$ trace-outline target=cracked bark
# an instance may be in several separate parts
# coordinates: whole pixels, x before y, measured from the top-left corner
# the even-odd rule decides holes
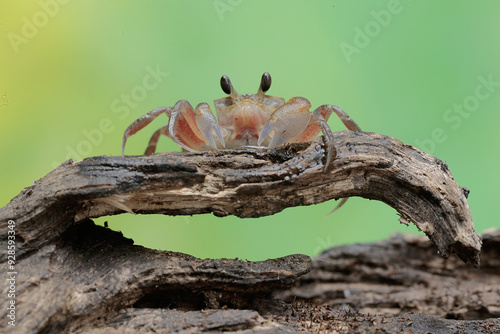
[[[201,260],[184,254],[146,249],[115,232],[94,225],[91,218],[128,212],[147,214],[187,215],[213,212],[217,216],[257,217],[274,214],[288,207],[315,204],[334,199],[357,196],[383,201],[398,211],[404,223],[412,222],[427,235],[442,256],[456,255],[464,261],[478,266],[481,240],[475,231],[467,201],[468,190],[458,186],[444,162],[396,139],[378,134],[343,131],[334,134],[337,156],[328,172],[324,172],[324,149],[321,137],[311,143],[289,145],[278,150],[252,149],[213,151],[201,153],[164,153],[152,156],[118,157],[98,156],[78,162],[68,161],[24,190],[0,210],[1,246],[6,248],[7,221],[15,222],[19,274],[17,279],[18,327],[28,333],[41,333],[55,331],[81,332],[134,331],[172,331],[196,327],[196,320],[208,330],[294,331],[296,327],[277,326],[270,315],[284,314],[283,302],[273,301],[270,296],[275,291],[290,287],[311,268],[310,259],[302,254],[258,262],[246,262],[238,260]],[[234,317],[244,319],[233,324],[228,320]],[[198,310],[210,308],[209,315]],[[171,323],[157,319],[176,319]],[[224,313],[223,307],[235,308]],[[3,309],[0,313],[4,319],[7,312]],[[0,254],[3,263],[7,254]]]

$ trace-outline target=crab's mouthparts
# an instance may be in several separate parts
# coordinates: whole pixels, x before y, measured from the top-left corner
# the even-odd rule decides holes
[[[240,141],[240,142],[244,143],[245,146],[252,146],[257,145],[257,140],[259,136],[260,135],[256,132],[255,128],[249,128],[242,128],[238,129],[238,134],[237,132],[236,140]]]

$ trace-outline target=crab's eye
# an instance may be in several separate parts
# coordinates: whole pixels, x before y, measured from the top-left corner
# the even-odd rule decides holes
[[[226,75],[223,75],[220,82],[222,90],[227,94],[231,94],[231,83],[229,79]]]
[[[261,90],[264,92],[268,91],[271,85],[271,77],[269,73],[267,72],[266,72],[262,75],[261,84]]]

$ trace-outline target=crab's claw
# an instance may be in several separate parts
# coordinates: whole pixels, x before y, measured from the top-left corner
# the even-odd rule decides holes
[[[301,134],[307,127],[311,119],[311,113],[308,111],[311,106],[310,102],[306,99],[302,97],[295,97],[275,110],[261,132],[258,139],[258,145],[261,145],[268,136],[272,137],[267,147],[272,148],[277,147],[290,141]]]
[[[158,140],[161,135],[167,136],[186,151],[192,152],[225,147],[224,137],[223,134],[228,131],[220,128],[215,117],[212,113],[208,104],[204,103],[199,104],[194,110],[187,100],[179,100],[173,107],[154,110],[139,119],[130,126],[125,132],[123,144],[129,136],[152,121],[153,118],[162,113],[166,113],[169,117],[168,125],[161,128],[153,134],[151,138],[145,154],[147,155],[155,153]],[[218,147],[216,143],[216,139],[221,142]]]
[[[313,140],[321,131],[324,135],[327,148],[325,171],[326,172],[336,154],[335,147],[333,143],[333,135],[331,130],[326,122],[332,112],[331,108],[324,108],[329,106],[323,106],[312,112],[309,111],[311,105],[309,101],[302,97],[293,97],[286,103],[275,110],[261,132],[258,141],[259,146],[265,141],[267,137],[272,137],[267,147],[273,148],[289,142],[305,142]]]
[[[216,119],[207,103],[201,103],[195,108],[196,118],[196,124],[199,130],[203,135],[210,145],[215,149],[218,149],[214,139],[215,134],[224,148],[225,144],[221,130],[217,123]]]

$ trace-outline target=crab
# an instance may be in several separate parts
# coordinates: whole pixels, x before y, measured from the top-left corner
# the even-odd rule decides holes
[[[326,161],[324,169],[326,172],[336,154],[336,150],[333,141],[333,135],[327,121],[331,114],[335,113],[349,130],[356,131],[361,131],[358,125],[349,116],[345,111],[335,105],[322,105],[310,113],[311,103],[305,97],[292,97],[287,102],[282,98],[265,94],[271,86],[271,75],[266,72],[262,76],[259,88],[256,94],[238,94],[227,75],[222,76],[220,83],[222,90],[229,96],[214,100],[218,119],[214,116],[208,103],[199,103],[194,110],[187,100],[181,100],[171,107],[162,107],[152,110],[135,121],[125,130],[122,143],[122,157],[124,153],[127,139],[153,121],[157,117],[165,113],[169,118],[168,124],[155,132],[150,140],[144,155],[149,155],[155,152],[158,140],[161,135],[167,136],[186,151],[204,151],[212,149],[235,149],[250,146],[263,146],[269,148],[275,148],[287,143],[312,141],[321,131],[324,135],[327,144]]]

